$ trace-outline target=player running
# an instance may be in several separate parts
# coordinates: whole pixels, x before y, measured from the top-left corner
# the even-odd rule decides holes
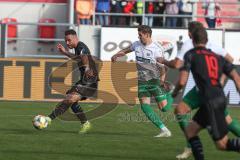
[[[88,98],[93,96],[96,92],[99,79],[98,77],[98,73],[95,62],[94,62],[89,49],[83,42],[79,41],[76,32],[73,30],[68,30],[66,31],[65,32],[65,41],[69,49],[73,49],[75,50],[75,54],[70,53],[60,44],[57,45],[58,50],[64,55],[77,62],[79,69],[80,75],[80,79],[71,89],[67,91],[66,96],[64,100],[58,104],[51,114],[46,118],[49,122],[50,124],[52,120],[53,120],[60,115],[62,115],[70,106],[72,110],[76,115],[82,124],[79,133],[85,133],[90,129],[91,125],[81,107],[78,103],[79,100],[84,100]]]
[[[152,31],[150,27],[145,25],[138,26],[138,31],[139,41],[134,42],[131,46],[127,48],[120,51],[112,57],[112,62],[116,61],[118,57],[121,57],[133,51],[135,52],[137,65],[138,77],[138,97],[140,101],[142,110],[148,118],[154,125],[160,129],[160,133],[154,137],[170,137],[171,133],[161,120],[160,118],[154,111],[150,104],[150,98],[153,96],[155,99],[160,110],[164,112],[170,109],[173,101],[172,97],[163,90],[160,86],[160,82],[159,77],[160,77],[157,64],[158,58],[163,57],[163,48],[157,43],[152,41],[151,34],[152,36]]]
[[[191,117],[190,116],[190,111],[199,108],[200,106],[199,94],[195,86],[183,97],[183,99],[178,105],[175,110],[176,117],[177,117],[180,128],[181,128],[183,132],[188,125]],[[204,28],[202,24],[202,23],[195,21],[189,23],[188,30],[189,35],[190,39],[184,42],[182,48],[175,59],[170,61],[168,61],[165,59],[161,59],[161,63],[162,63],[172,68],[177,68],[179,69],[182,65],[184,61],[183,57],[186,53],[188,51],[194,47],[193,44],[191,37],[192,39],[192,33],[200,28],[200,29]],[[234,134],[239,137],[240,137],[240,125],[236,119],[232,119],[227,110],[226,108],[225,113],[225,115],[226,121],[228,125],[228,129]],[[222,48],[208,41],[206,45],[206,48],[210,49],[217,54],[220,55],[225,58],[228,62],[232,62],[233,58]],[[182,153],[176,156],[177,159],[187,159],[192,153],[191,149],[190,144],[187,144],[187,146]]]
[[[173,96],[176,96],[179,91],[184,87],[187,81],[190,71],[192,72],[198,91],[200,106],[199,110],[197,112],[193,118],[193,120],[186,129],[186,135],[189,143],[191,144],[192,150],[195,160],[204,160],[204,156],[203,149],[201,142],[198,135],[202,128],[207,128],[213,139],[218,149],[222,150],[240,152],[240,138],[232,139],[228,139],[227,132],[228,134],[228,126],[225,117],[226,104],[227,104],[226,98],[224,94],[223,88],[220,82],[220,79],[223,73],[230,77],[234,82],[239,92],[240,90],[240,78],[237,72],[232,64],[224,59],[223,57],[216,54],[209,49],[206,48],[206,44],[208,39],[206,30],[202,27],[195,31],[191,34],[195,48],[187,52],[184,57],[184,65],[181,69],[180,76],[179,80],[173,92]],[[189,100],[194,100],[194,96],[193,99],[189,98]]]

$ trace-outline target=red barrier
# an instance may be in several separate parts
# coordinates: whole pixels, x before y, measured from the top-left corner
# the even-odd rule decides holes
[[[40,25],[38,27],[39,32],[38,32],[39,34],[39,38],[55,38],[56,30],[56,26]],[[39,23],[55,23],[57,22],[53,19],[41,19],[40,18]]]

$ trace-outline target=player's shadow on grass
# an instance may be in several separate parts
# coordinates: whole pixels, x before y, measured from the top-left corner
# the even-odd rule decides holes
[[[108,131],[93,131],[88,133],[89,135],[93,135],[100,136],[98,135],[103,136],[123,136],[132,137],[136,137],[136,131],[135,133],[125,132],[118,131],[114,132]],[[149,135],[147,134],[145,134],[141,132],[142,133],[137,133],[137,135],[142,137],[143,136],[149,137]]]
[[[38,134],[52,134],[50,133],[54,134],[58,133],[59,134],[76,134],[77,132],[78,131],[68,130],[46,130],[48,129],[44,130],[38,130],[33,128],[31,129],[18,129],[4,128],[0,128],[0,133],[9,134],[13,134],[20,135],[18,134],[25,135],[32,135],[37,133]]]
[[[29,134],[33,134],[37,131],[34,131],[34,129],[19,129],[5,128],[0,128],[0,133],[11,134],[24,134],[24,135]]]

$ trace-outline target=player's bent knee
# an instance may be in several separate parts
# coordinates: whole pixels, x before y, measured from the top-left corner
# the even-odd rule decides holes
[[[172,102],[168,101],[169,100],[164,100],[164,102],[162,104],[163,107],[159,108],[161,107],[158,108],[161,109],[162,112],[166,112],[170,110],[171,110],[172,106]],[[165,101],[166,101],[166,102],[165,103]]]
[[[80,96],[76,94],[72,93],[70,95],[69,93],[66,97],[65,102],[69,104],[71,104],[77,102],[80,98]]]
[[[150,98],[148,97],[143,97],[139,98],[139,99],[142,105],[143,104],[150,104]]]
[[[180,102],[175,109],[175,114],[183,114],[181,115],[189,113],[191,111],[187,104],[184,102]]]
[[[158,107],[159,109],[163,109],[167,104],[167,100],[166,99],[158,103]]]

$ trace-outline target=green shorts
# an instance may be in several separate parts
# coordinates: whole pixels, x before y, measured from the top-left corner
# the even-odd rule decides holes
[[[187,104],[191,109],[192,110],[199,108],[201,106],[201,102],[199,92],[197,90],[196,86],[192,88],[183,98],[183,102]],[[225,116],[229,115],[229,113],[227,109],[226,108],[224,112]]]
[[[164,89],[161,88],[159,84],[160,84],[160,80],[154,79],[144,82],[140,81],[138,83],[138,96],[139,98],[146,97],[154,97],[156,101],[156,102],[160,102],[168,98],[167,97],[167,96],[164,90]]]
[[[185,102],[191,109],[192,110],[196,109],[201,106],[201,101],[199,95],[199,94],[196,87],[193,87],[183,98],[183,102]]]

